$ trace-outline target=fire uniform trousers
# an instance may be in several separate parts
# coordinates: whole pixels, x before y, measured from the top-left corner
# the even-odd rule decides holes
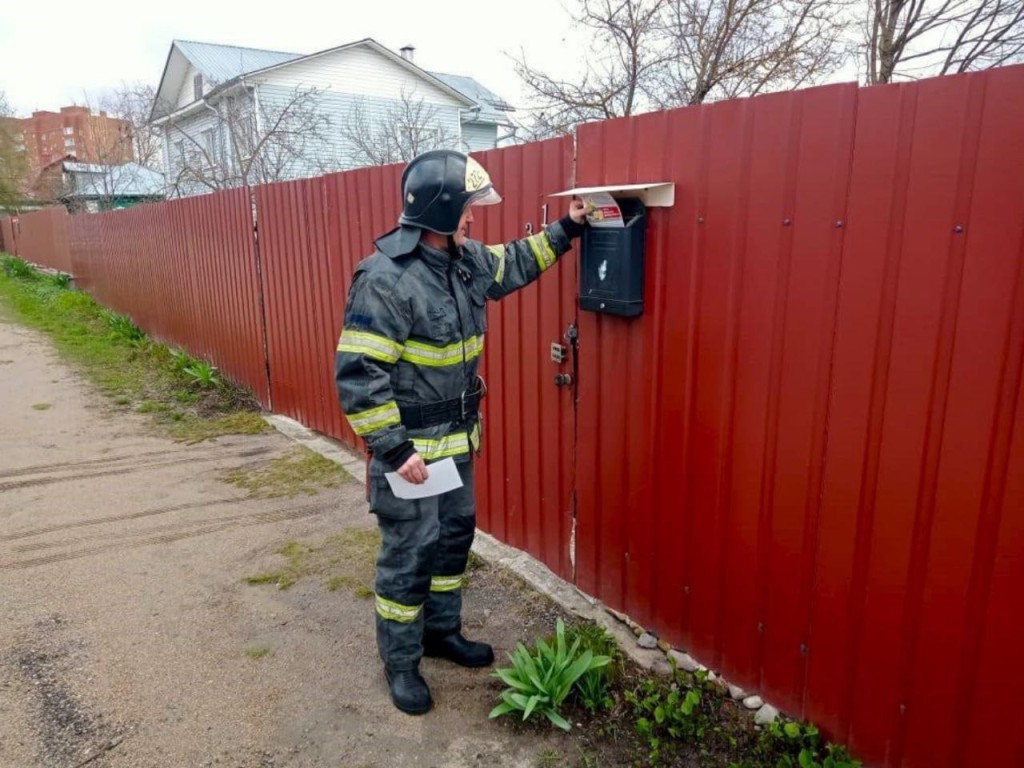
[[[369,451],[369,507],[377,516],[382,538],[375,583],[376,627],[379,652],[386,666],[393,671],[415,668],[421,658],[424,633],[441,636],[459,630],[465,569],[476,526],[472,454],[480,449],[480,421],[475,405],[465,417],[427,426],[403,424],[402,412],[418,406],[457,399],[476,389],[479,360],[484,347],[486,299],[497,300],[531,283],[556,262],[583,228],[566,218],[525,239],[493,247],[467,240],[458,259],[420,242],[411,253],[394,258],[377,251],[358,266],[350,292],[336,358],[336,379],[341,405],[354,431],[366,440]],[[411,439],[425,463],[453,456],[465,485],[441,496],[418,500],[395,498],[383,474],[392,469],[381,458]]]

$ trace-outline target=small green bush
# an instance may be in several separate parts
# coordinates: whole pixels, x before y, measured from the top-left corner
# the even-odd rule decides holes
[[[25,260],[11,256],[4,256],[0,261],[0,268],[8,277],[25,280],[34,280],[38,279],[38,274]]]
[[[522,712],[522,719],[526,720],[533,714],[542,715],[559,728],[568,731],[572,725],[557,711],[579,679],[588,672],[606,665],[612,660],[607,656],[597,656],[590,650],[581,650],[579,637],[567,644],[564,622],[558,618],[553,646],[539,639],[533,653],[520,642],[514,654],[509,655],[513,667],[496,670],[494,674],[509,687],[501,693],[502,702],[491,711],[489,717],[493,718],[513,712]]]
[[[592,714],[612,708],[614,702],[610,692],[611,686],[615,681],[621,662],[621,652],[614,637],[599,625],[589,623],[570,628],[567,633],[567,641],[572,643],[578,640],[582,650],[591,650],[595,656],[607,656],[610,660],[609,664],[588,670],[576,681],[575,690],[583,706]]]

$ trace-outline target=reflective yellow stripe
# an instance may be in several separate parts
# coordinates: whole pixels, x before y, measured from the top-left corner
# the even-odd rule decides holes
[[[470,447],[468,438],[464,431],[438,439],[414,437],[412,438],[417,451],[426,462],[442,458],[468,453]]]
[[[479,451],[481,443],[481,432],[480,423],[478,420],[474,425],[470,435],[470,443],[474,451]]]
[[[408,341],[401,355],[401,359],[419,365],[433,367],[442,367],[462,363],[464,351],[466,361],[476,358],[482,353],[484,341],[482,336],[473,336],[463,342],[457,342],[444,347],[440,347],[418,342]]]
[[[357,435],[363,436],[372,432],[388,426],[400,424],[401,420],[397,404],[393,401],[375,408],[346,416],[350,425]]]
[[[430,591],[437,592],[445,592],[458,590],[464,586],[464,574],[460,574],[456,576],[436,576],[432,577]]]
[[[505,245],[498,245],[496,246],[486,246],[487,250],[492,254],[497,262],[497,266],[494,278],[495,282],[501,283],[503,279],[505,270]]]
[[[402,623],[411,623],[417,619],[422,609],[422,606],[406,606],[386,599],[376,594],[376,613],[386,620],[391,620]]]
[[[364,354],[381,361],[389,363],[393,363],[397,361],[402,353],[403,346],[384,336],[367,332],[344,329],[338,345],[337,350],[359,354]]]
[[[546,231],[527,238],[527,242],[532,250],[541,272],[546,270],[556,262],[556,256],[548,239]]]
[[[547,256],[549,267],[555,264],[557,260],[557,256],[552,248],[550,240],[546,232],[542,232],[539,236],[544,247],[545,252]]]

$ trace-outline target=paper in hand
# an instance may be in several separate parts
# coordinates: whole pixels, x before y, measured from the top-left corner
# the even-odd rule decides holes
[[[396,472],[386,473],[385,476],[395,496],[402,499],[412,499],[425,498],[443,494],[464,486],[453,459],[449,457],[440,461],[427,465],[428,473],[428,480],[421,484],[416,484],[406,481]]]

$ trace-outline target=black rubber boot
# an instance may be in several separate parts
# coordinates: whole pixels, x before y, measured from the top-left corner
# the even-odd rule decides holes
[[[423,640],[423,648],[425,656],[445,658],[463,667],[475,668],[492,665],[494,658],[493,648],[486,643],[469,641],[457,631],[443,635],[435,635],[425,634]]]
[[[432,704],[432,700],[428,686],[417,669],[391,671],[385,667],[385,673],[390,689],[391,698],[395,706],[400,710],[408,714],[415,715],[423,714],[430,710]]]

